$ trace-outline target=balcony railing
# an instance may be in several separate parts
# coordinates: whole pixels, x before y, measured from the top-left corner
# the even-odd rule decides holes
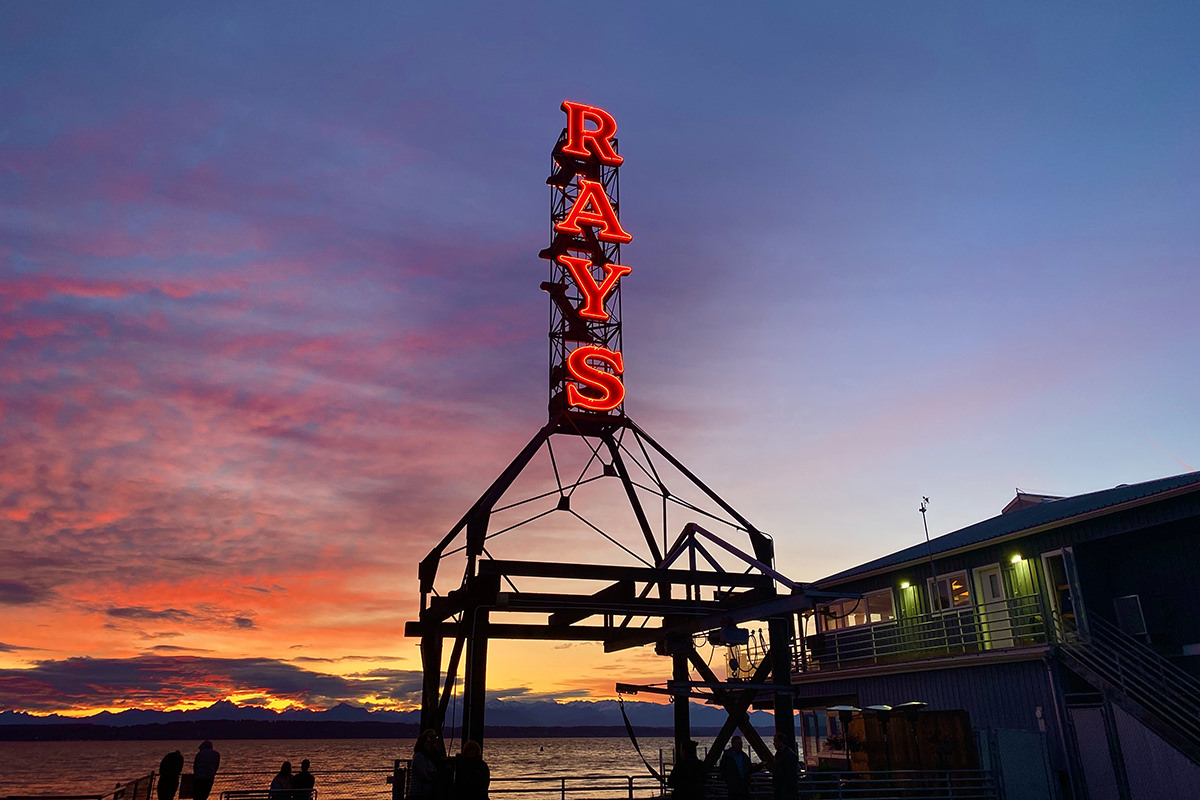
[[[797,673],[861,668],[916,660],[1045,645],[1053,634],[1044,605],[1039,595],[1027,595],[984,604],[964,606],[938,613],[930,613],[883,622],[823,632],[795,641],[793,651]]]

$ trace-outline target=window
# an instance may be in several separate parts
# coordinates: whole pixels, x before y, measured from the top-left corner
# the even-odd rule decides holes
[[[933,578],[927,579],[931,607],[936,611],[962,608],[971,605],[971,600],[966,573],[964,571],[944,576],[939,576],[936,582],[936,590]]]
[[[890,621],[895,618],[893,597],[890,588],[865,594],[861,599],[847,599],[820,606],[820,611],[823,622],[823,630],[827,631]]]

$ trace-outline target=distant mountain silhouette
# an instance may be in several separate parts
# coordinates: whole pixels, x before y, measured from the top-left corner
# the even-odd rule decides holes
[[[280,712],[256,706],[241,706],[229,701],[219,701],[204,708],[185,711],[162,711],[142,709],[129,709],[115,713],[104,711],[87,717],[39,716],[17,711],[0,711],[0,726],[88,725],[120,728],[138,726],[217,721],[265,723],[282,722],[418,724],[419,711],[402,711],[370,710],[347,703],[342,703],[325,710],[296,709]],[[550,700],[494,699],[487,702],[487,726],[521,728],[621,727],[623,723],[617,700],[576,700],[560,703]],[[671,727],[674,713],[671,706],[629,700],[624,706],[634,726]],[[692,703],[691,722],[697,728],[718,727],[725,721],[723,709]],[[757,725],[770,724],[771,716],[766,712],[751,712],[751,719]]]

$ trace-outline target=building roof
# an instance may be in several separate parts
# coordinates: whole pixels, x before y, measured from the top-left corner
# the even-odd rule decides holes
[[[934,556],[954,551],[981,546],[993,540],[1048,526],[1075,518],[1188,487],[1200,488],[1200,470],[1184,474],[1135,484],[1124,484],[1113,488],[1065,498],[1041,502],[1001,514],[950,533],[932,539],[928,546],[923,542],[821,579],[811,584],[815,589],[842,583],[851,579],[928,558],[931,550]]]

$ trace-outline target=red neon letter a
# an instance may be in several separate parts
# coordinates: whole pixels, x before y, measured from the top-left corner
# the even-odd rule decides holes
[[[574,383],[567,383],[566,388],[568,405],[603,412],[612,410],[623,402],[625,391],[619,376],[623,371],[623,363],[622,354],[602,347],[589,345],[576,348],[567,358],[567,368],[572,378],[599,392],[599,396],[595,397],[584,395]],[[615,372],[609,372],[587,363],[589,359],[597,360],[609,365]]]
[[[623,158],[616,153],[610,140],[615,136],[617,125],[615,119],[605,111],[596,107],[564,100],[561,107],[567,115],[567,137],[562,149],[564,153],[585,158],[593,154],[602,162],[609,165],[617,166],[623,163]],[[588,120],[598,125],[596,129],[586,129],[585,124]]]
[[[581,317],[599,320],[610,319],[605,307],[605,300],[615,287],[619,279],[632,271],[628,266],[606,262],[603,267],[606,274],[603,283],[597,284],[592,272],[590,259],[561,255],[556,259],[568,268],[585,300],[584,305],[577,311]]]
[[[571,210],[563,221],[555,225],[555,229],[562,232],[582,235],[581,224],[599,228],[595,234],[601,240],[619,243],[630,243],[633,237],[622,229],[619,221],[600,182],[579,178],[579,191]]]

